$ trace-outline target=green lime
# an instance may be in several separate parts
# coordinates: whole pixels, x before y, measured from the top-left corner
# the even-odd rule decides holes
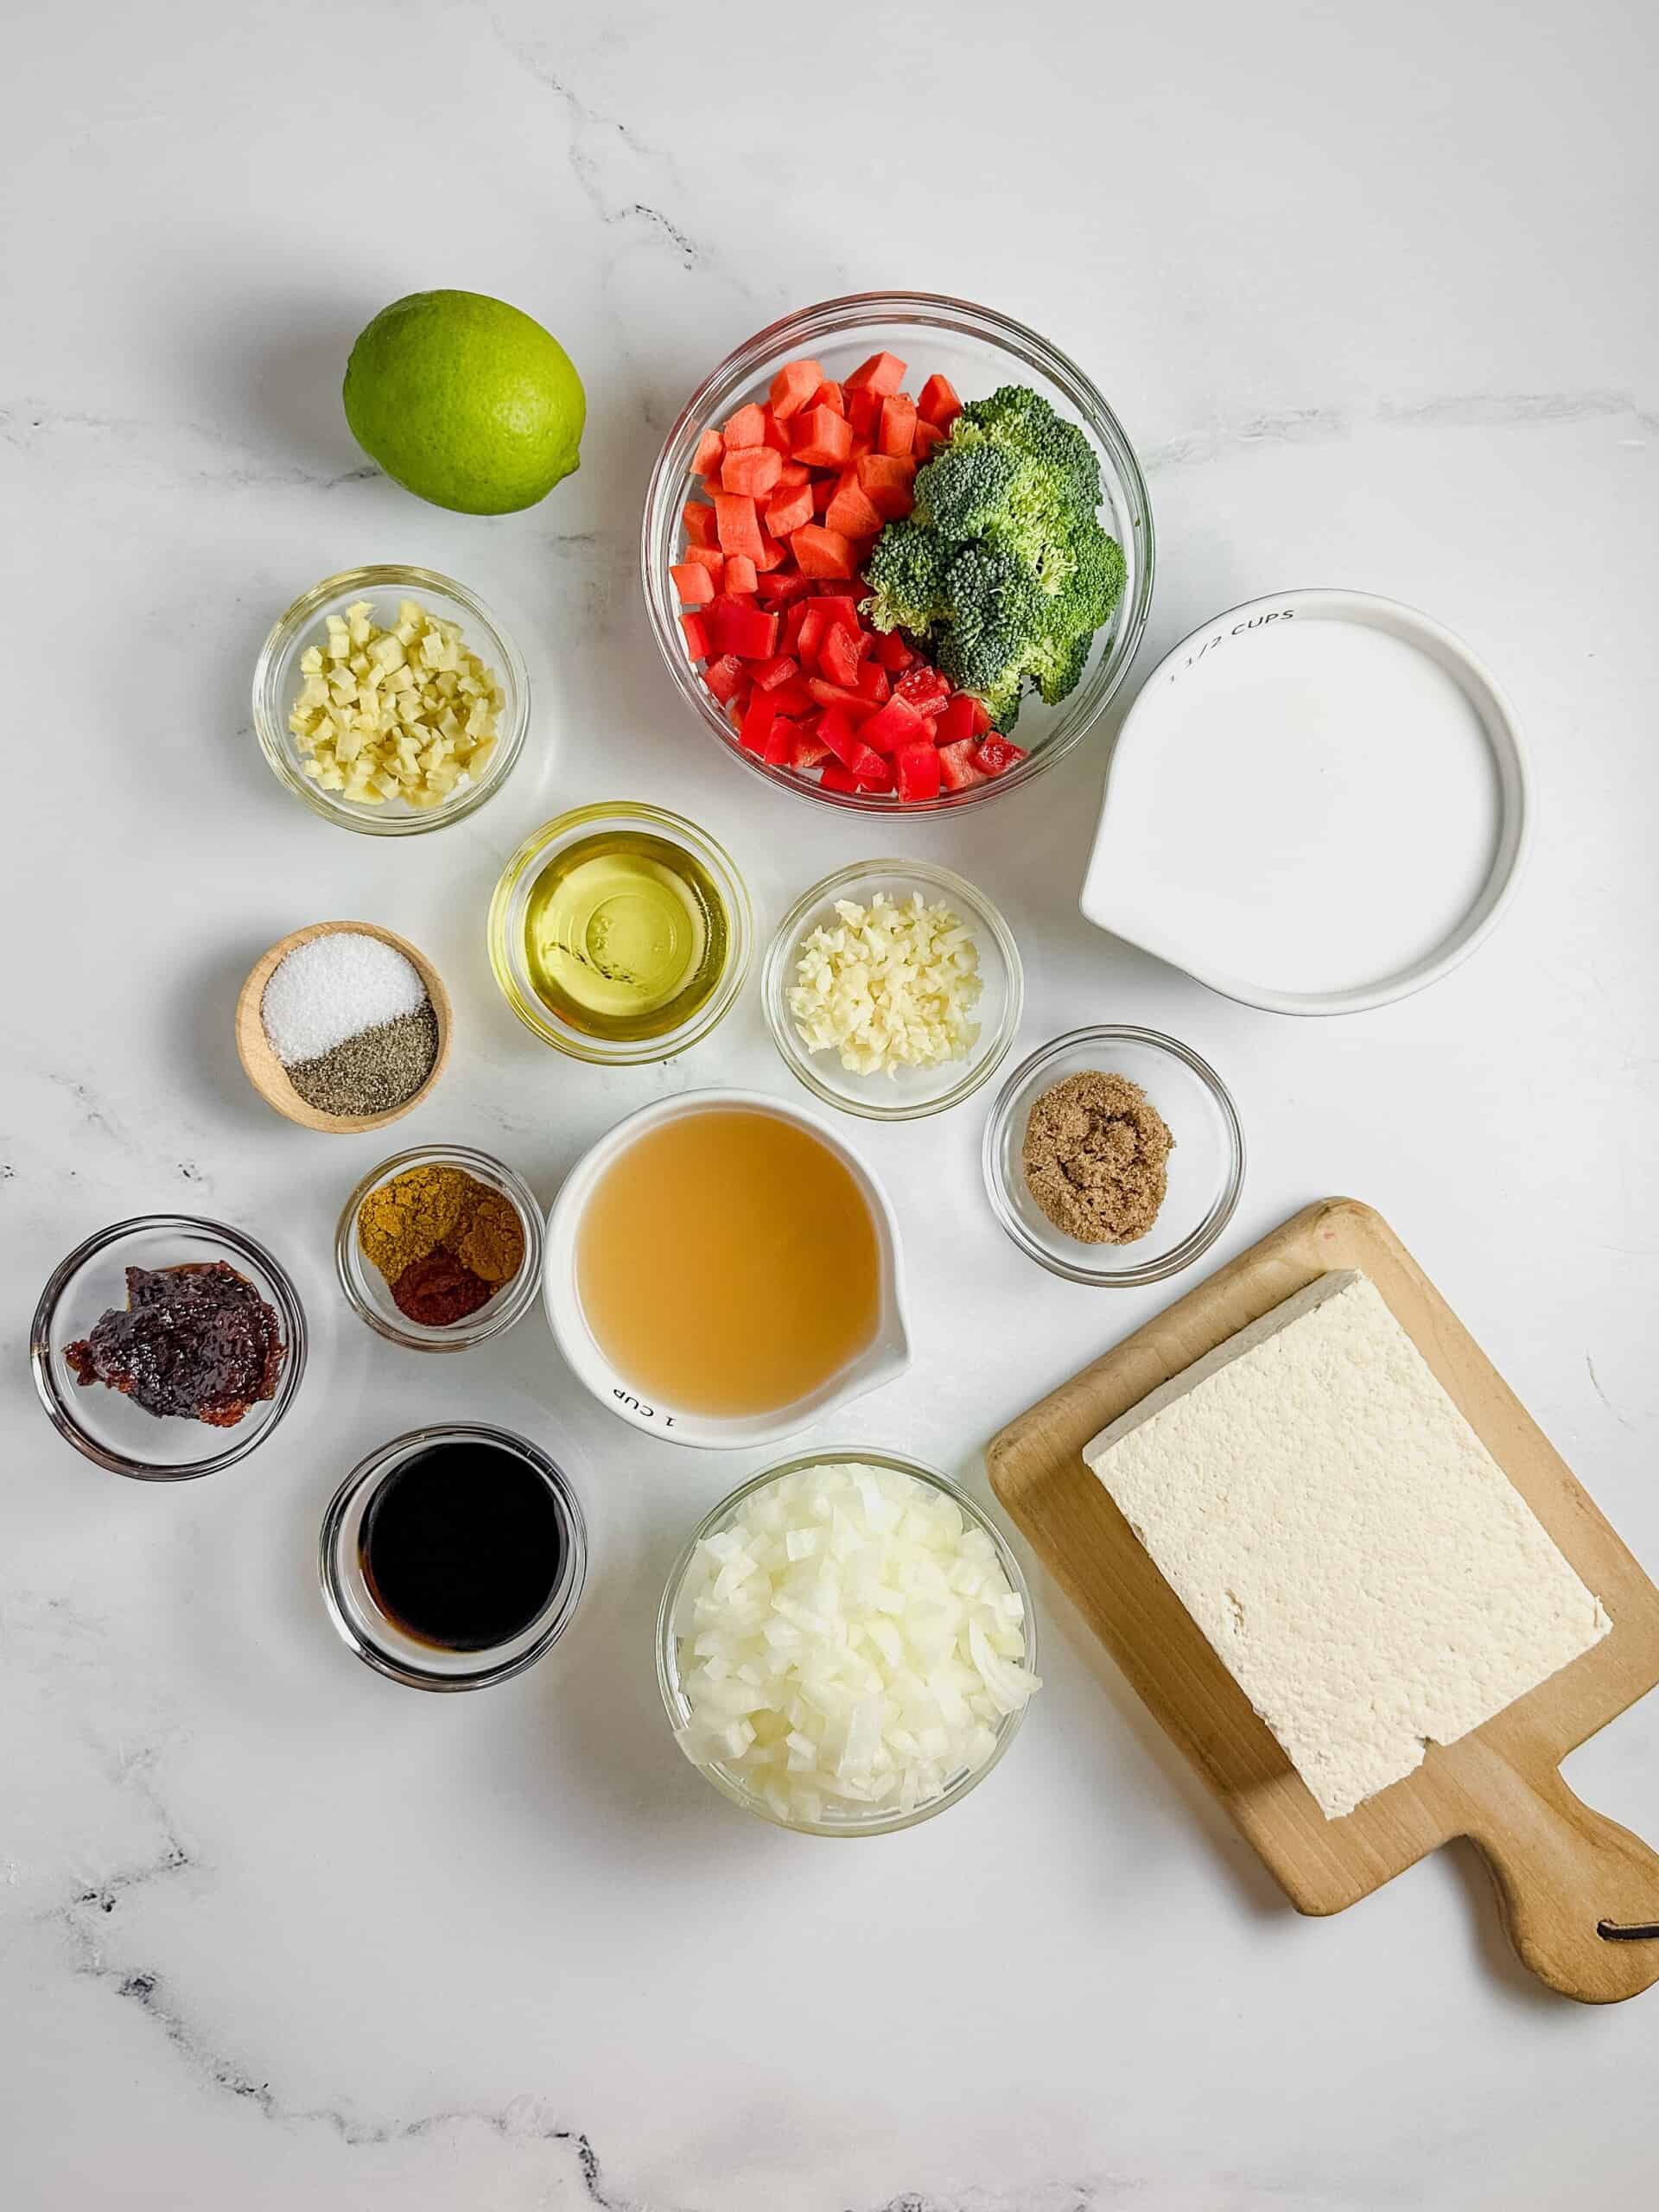
[[[466,291],[441,290],[413,294],[386,308],[366,326],[353,346],[342,390],[346,420],[361,447],[401,486],[433,504],[468,513],[503,513],[531,506],[578,467],[586,398],[577,372],[562,346],[539,323],[505,302]]]

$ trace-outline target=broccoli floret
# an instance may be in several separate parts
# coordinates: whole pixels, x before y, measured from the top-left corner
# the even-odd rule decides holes
[[[939,533],[910,518],[890,521],[876,540],[864,573],[874,596],[864,603],[864,611],[874,626],[885,632],[902,628],[924,637],[950,612],[945,575],[954,550]]]
[[[1029,678],[1051,705],[1067,696],[1082,678],[1095,632],[1110,620],[1125,583],[1122,550],[1100,524],[1101,479],[1097,457],[1086,435],[1033,391],[1011,385],[964,408],[944,447],[916,473],[912,515],[887,524],[877,540],[865,574],[873,593],[866,610],[877,628],[901,628],[930,643],[939,668],[954,683],[985,700],[999,728],[1014,726],[1023,682]]]

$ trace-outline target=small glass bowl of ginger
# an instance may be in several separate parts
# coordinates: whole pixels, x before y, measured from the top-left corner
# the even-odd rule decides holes
[[[447,1352],[469,1349],[501,1334],[517,1322],[534,1302],[541,1286],[544,1232],[543,1211],[528,1184],[505,1163],[480,1151],[460,1146],[429,1146],[402,1151],[382,1162],[355,1187],[341,1211],[335,1239],[336,1272],[347,1303],[372,1330],[391,1342],[420,1351]],[[518,1266],[476,1309],[451,1322],[428,1325],[415,1319],[394,1299],[392,1283],[366,1249],[363,1225],[365,1206],[396,1179],[421,1171],[460,1173],[512,1210],[523,1242]],[[498,1206],[487,1214],[488,1246],[497,1255],[486,1265],[499,1266],[504,1217]],[[464,1244],[457,1255],[464,1262],[478,1251]]]

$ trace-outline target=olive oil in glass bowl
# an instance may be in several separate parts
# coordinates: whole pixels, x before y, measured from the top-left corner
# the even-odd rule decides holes
[[[489,919],[490,960],[499,984],[518,1018],[546,1042],[579,1059],[626,1065],[666,1059],[701,1039],[722,1018],[740,992],[751,957],[753,925],[748,894],[730,859],[715,841],[683,817],[630,801],[582,808],[543,825],[513,855],[496,888]]]

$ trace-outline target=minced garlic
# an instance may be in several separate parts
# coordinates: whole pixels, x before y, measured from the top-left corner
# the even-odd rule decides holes
[[[919,891],[898,906],[878,892],[868,907],[849,900],[836,901],[837,925],[817,927],[803,942],[787,1005],[803,1043],[812,1052],[836,1049],[844,1069],[858,1074],[893,1073],[901,1067],[927,1068],[968,1057],[978,1038],[978,1026],[970,1015],[981,990],[976,948],[969,927],[944,904],[930,906]]]
[[[349,800],[377,806],[394,798],[423,810],[439,805],[463,784],[480,778],[495,750],[505,696],[497,676],[463,644],[461,628],[405,599],[391,629],[377,627],[370,601],[359,601],[326,620],[327,644],[307,648],[300,660],[303,682],[288,720],[308,779]]]

